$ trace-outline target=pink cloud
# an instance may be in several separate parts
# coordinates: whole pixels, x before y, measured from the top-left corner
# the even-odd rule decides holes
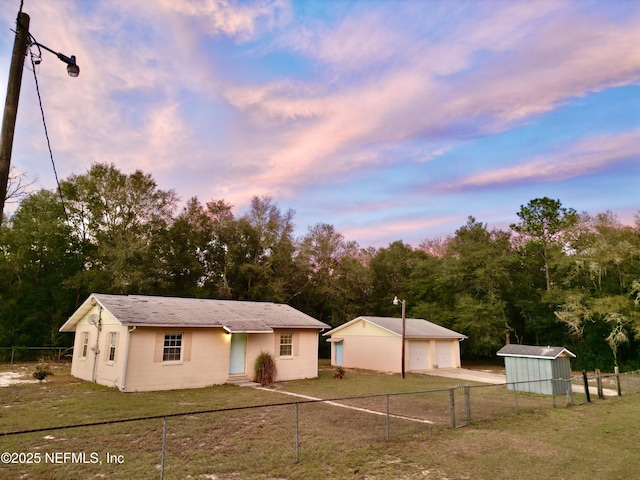
[[[640,67],[640,53],[631,46],[640,44],[640,31],[633,19],[617,25],[575,12],[570,5],[552,2],[535,3],[517,3],[503,10],[488,9],[482,21],[463,25],[453,34],[438,43],[423,45],[424,52],[419,56],[420,44],[403,50],[405,34],[380,28],[386,45],[396,49],[390,56],[387,50],[377,59],[363,40],[382,23],[380,15],[365,15],[351,42],[343,42],[344,49],[336,48],[350,20],[318,38],[316,44],[305,45],[305,51],[328,63],[334,71],[336,80],[328,85],[312,82],[291,84],[273,83],[229,89],[227,98],[238,108],[251,112],[254,123],[281,122],[282,133],[271,143],[264,169],[256,172],[255,180],[281,189],[285,185],[302,185],[339,172],[345,173],[386,163],[376,151],[403,140],[438,138],[444,133],[455,136],[457,126],[449,130],[447,125],[461,125],[468,130],[460,133],[493,133],[555,108],[570,98],[634,80]],[[383,68],[351,84],[341,75],[353,73],[345,60],[353,56],[356,65],[384,64],[393,55],[393,69]],[[475,54],[485,50],[496,56],[486,64],[475,64]],[[372,154],[351,159],[348,152],[364,145]]]
[[[430,186],[428,190],[444,191],[451,190],[456,191],[472,189],[496,188],[531,183],[543,183],[560,181],[594,173],[606,167],[623,163],[637,158],[640,151],[640,130],[615,135],[590,138],[565,146],[550,154],[537,157],[517,165],[480,172],[448,183],[439,184]]]
[[[412,240],[417,243],[425,238],[425,234],[420,232],[425,232],[435,227],[444,226],[451,224],[464,223],[466,217],[458,215],[444,216],[427,219],[423,217],[376,222],[372,222],[364,226],[359,226],[342,228],[341,232],[346,239],[357,239],[364,244],[370,244],[374,240],[380,242],[380,239],[390,242],[400,239],[406,242]]]
[[[195,20],[209,35],[217,35],[222,34],[236,38],[241,41],[254,40],[263,30],[267,31],[290,22],[291,17],[290,4],[285,0],[264,0],[246,4],[241,4],[224,0],[217,1],[183,0],[177,2],[173,0],[162,0],[156,3],[166,14],[177,15]]]
[[[82,171],[93,161],[114,162],[126,171],[140,167],[170,177],[184,170],[185,158],[199,177],[208,177],[205,193],[241,206],[253,195],[292,196],[310,183],[339,182],[369,169],[384,168],[403,162],[428,160],[470,135],[481,135],[506,130],[561,105],[569,99],[614,86],[637,82],[640,69],[640,20],[636,14],[615,23],[598,12],[598,18],[580,10],[580,2],[500,2],[478,2],[476,15],[466,17],[456,2],[444,2],[426,14],[419,2],[402,3],[403,13],[395,16],[396,2],[364,4],[335,26],[296,25],[289,2],[272,1],[245,3],[162,0],[152,9],[144,2],[115,0],[97,5],[86,18],[70,2],[42,3],[32,18],[38,39],[79,57],[81,77],[70,81],[54,57],[44,59],[40,71],[51,136],[62,164],[61,175]],[[240,43],[254,40],[267,31],[276,36],[271,52],[287,46],[287,52],[302,55],[318,69],[316,77],[268,80],[230,77],[215,50],[205,52],[198,44],[204,37],[227,36]],[[568,177],[598,168],[608,159],[637,147],[632,139],[622,136],[623,145],[599,149],[585,141],[563,152],[564,165],[542,156],[525,165],[485,173],[466,181],[465,188]],[[230,128],[221,145],[203,136],[180,103],[183,90],[199,97],[211,110],[228,108],[230,117],[216,117],[216,128]],[[33,93],[24,93],[21,102],[21,123],[38,128],[39,114]],[[140,125],[135,123],[123,97],[140,93],[152,97],[139,105]],[[405,155],[395,155],[394,149],[416,139],[420,145]],[[146,29],[141,40],[131,46],[132,24]],[[41,129],[29,133],[30,142],[42,142]],[[421,16],[403,17],[412,7],[420,10]],[[462,19],[459,24],[448,24],[449,18]],[[68,18],[83,18],[83,22],[69,23]],[[425,27],[438,33],[427,38]],[[409,19],[406,29],[399,21]]]

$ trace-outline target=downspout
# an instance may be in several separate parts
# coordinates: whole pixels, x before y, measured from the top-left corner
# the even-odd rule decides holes
[[[129,352],[130,342],[130,335],[135,331],[137,327],[133,325],[133,327],[127,329],[127,334],[125,348],[125,353],[123,370],[122,377],[121,386],[120,390],[125,392],[126,386],[126,378],[128,363]]]
[[[98,316],[98,320],[96,323],[97,333],[96,338],[96,342],[94,348],[94,360],[92,372],[92,382],[96,382],[96,377],[97,363],[99,352],[99,337],[101,329],[101,314],[103,309],[101,305],[98,304],[99,313]]]

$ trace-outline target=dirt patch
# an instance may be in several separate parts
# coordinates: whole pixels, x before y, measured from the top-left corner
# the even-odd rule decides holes
[[[28,374],[15,372],[0,372],[0,387],[5,387],[10,386],[15,384],[32,383],[37,383],[38,380],[28,378]]]

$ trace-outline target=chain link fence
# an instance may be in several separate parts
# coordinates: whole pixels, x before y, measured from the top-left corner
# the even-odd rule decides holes
[[[491,385],[459,385],[444,389],[300,401],[140,418],[0,434],[1,449],[6,452],[31,452],[38,455],[38,463],[4,462],[0,467],[0,478],[135,478],[139,479],[212,478],[315,478],[338,477],[344,462],[358,464],[360,458],[406,441],[422,441],[438,429],[453,428],[521,413],[586,403],[590,400],[584,388],[586,384],[597,396],[598,382],[606,392],[624,395],[637,393],[640,386],[640,372],[634,371],[617,375],[579,376],[563,380],[543,380],[562,384],[563,395],[544,395],[525,392],[528,382]],[[110,451],[89,452],[86,447],[94,444],[96,438],[109,438]],[[55,457],[62,452],[75,452],[76,458]],[[309,472],[322,472],[318,477]]]
[[[0,363],[30,362],[37,361],[55,361],[70,360],[72,355],[73,347],[40,346],[36,347],[12,346],[14,347],[0,347]]]

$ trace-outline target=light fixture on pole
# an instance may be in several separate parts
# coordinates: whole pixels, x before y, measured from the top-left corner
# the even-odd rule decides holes
[[[399,300],[397,296],[395,296],[393,302],[394,305],[401,303],[402,307],[402,320],[401,351],[401,376],[403,380],[405,377],[405,349],[406,327],[406,300]]]
[[[50,48],[40,43],[33,41],[30,46],[36,46],[39,50],[42,48],[52,53],[58,57],[61,61],[67,64],[67,69],[68,75],[72,77],[76,77],[79,75],[80,69],[76,62],[76,58],[74,54],[69,57],[61,53],[57,52]],[[41,63],[40,55],[37,55],[34,63],[37,65]]]
[[[0,225],[2,221],[7,192],[13,142],[24,62],[27,49],[31,46],[44,49],[54,54],[62,61],[67,64],[67,71],[70,76],[77,77],[80,71],[74,55],[69,57],[53,50],[35,41],[29,32],[30,17],[25,12],[20,12],[17,18],[16,35],[11,60],[5,105],[0,136]],[[40,57],[36,55],[37,60],[33,60],[35,64],[40,64]]]

